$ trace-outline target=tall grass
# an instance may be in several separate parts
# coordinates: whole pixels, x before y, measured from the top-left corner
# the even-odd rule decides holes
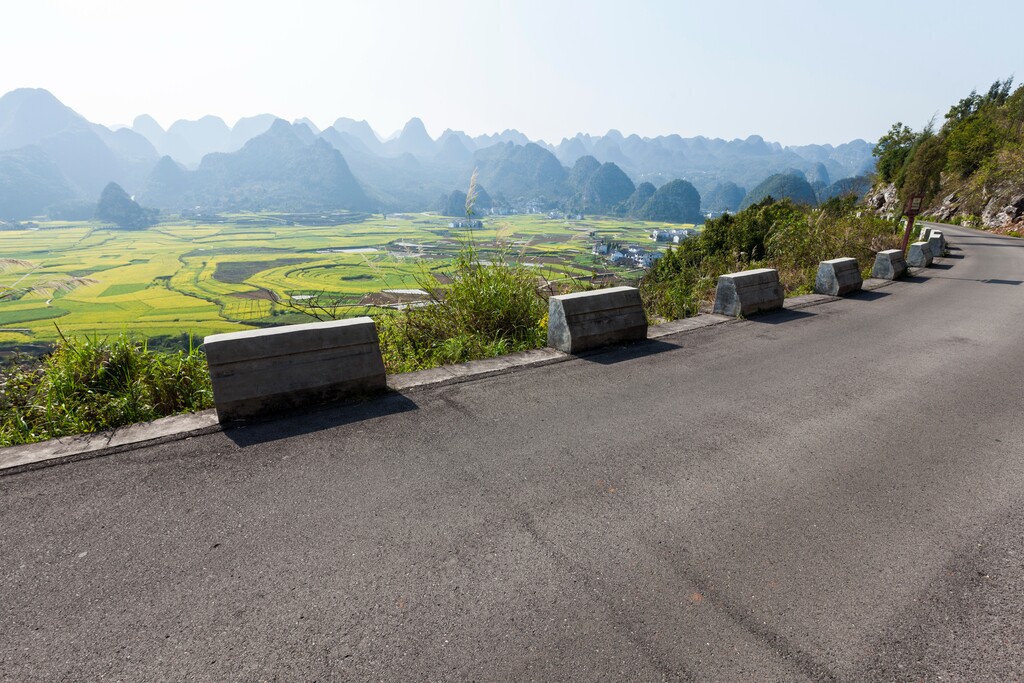
[[[406,309],[394,315],[379,316],[376,320],[384,363],[388,372],[396,373],[498,356],[517,351],[542,347],[546,342],[548,304],[535,273],[522,264],[508,259],[503,250],[487,262],[481,260],[470,228],[464,235],[451,275],[443,283],[433,272],[423,271],[418,282],[431,298],[425,306]],[[465,207],[467,217],[472,218],[478,194],[478,173],[474,169],[466,197]]]
[[[547,299],[538,285],[536,273],[524,265],[508,260],[502,252],[486,263],[480,260],[471,235],[466,235],[447,283],[443,283],[432,273],[425,273],[418,283],[431,297],[428,305],[381,316],[376,318],[385,365],[389,372],[396,373],[490,357],[545,346],[547,330]]]
[[[112,340],[84,337],[62,337],[51,354],[37,363],[11,363],[0,371],[0,447],[34,442],[67,435],[96,432],[120,426],[212,407],[212,391],[204,355],[195,347],[172,354],[151,352],[144,342],[134,341],[124,334]]]
[[[643,277],[639,286],[648,315],[656,318],[675,319],[693,315],[708,308],[713,300],[717,279],[722,274],[760,267],[776,268],[786,292],[792,295],[812,292],[819,261],[840,257],[855,257],[865,273],[869,271],[875,254],[881,250],[900,247],[902,235],[896,223],[874,217],[857,205],[854,197],[835,198],[815,209],[797,205],[788,200],[776,201],[770,197],[738,213],[707,221],[701,234],[666,252]]]

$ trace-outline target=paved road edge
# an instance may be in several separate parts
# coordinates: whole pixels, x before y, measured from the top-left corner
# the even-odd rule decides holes
[[[0,449],[0,476],[8,475],[85,459],[99,457],[216,432],[222,429],[213,410],[167,417],[150,422],[136,424],[100,433],[67,437],[36,443]],[[468,363],[388,376],[388,390],[401,393],[466,382],[571,360],[576,357],[548,347]],[[703,314],[650,327],[647,341],[688,333],[709,327],[738,322],[742,319],[713,314]],[[787,299],[783,310],[797,310],[837,300],[838,297],[811,294]],[[871,290],[891,285],[891,281],[870,279],[864,282],[864,289]],[[589,356],[599,354],[602,350],[583,354]],[[911,276],[925,269],[912,269]]]

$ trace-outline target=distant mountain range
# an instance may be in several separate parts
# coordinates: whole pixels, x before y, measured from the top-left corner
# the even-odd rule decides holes
[[[322,132],[306,118],[290,123],[268,114],[244,118],[231,127],[216,116],[173,123],[166,131],[148,114],[137,117],[130,128],[111,129],[88,121],[43,89],[20,89],[0,97],[0,219],[22,219],[34,216],[76,217],[87,214],[108,182],[116,182],[143,204],[169,212],[199,207],[205,210],[424,210],[438,208],[455,189],[465,191],[474,168],[495,206],[522,205],[624,211],[628,202],[648,202],[653,190],[675,179],[685,180],[716,204],[703,210],[734,209],[750,189],[776,173],[796,175],[820,193],[836,182],[873,171],[872,144],[860,139],[845,144],[786,147],[755,136],[730,141],[700,137],[623,135],[614,129],[602,136],[580,134],[556,144],[530,140],[517,130],[475,137],[449,129],[432,139],[421,120],[412,118],[394,138],[383,140],[367,122],[340,118]],[[584,175],[591,186],[573,180],[573,172]]]

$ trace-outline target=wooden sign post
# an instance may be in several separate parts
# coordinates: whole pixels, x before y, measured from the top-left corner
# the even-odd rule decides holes
[[[921,210],[923,202],[923,195],[918,194],[910,197],[908,201],[904,212],[908,219],[907,225],[902,245],[902,250],[905,255],[906,253],[912,232],[916,216]]]

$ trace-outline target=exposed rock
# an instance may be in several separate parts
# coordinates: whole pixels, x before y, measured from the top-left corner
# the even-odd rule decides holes
[[[955,191],[946,196],[943,200],[941,205],[929,212],[930,215],[941,222],[948,222],[960,211],[960,197]]]
[[[983,224],[987,227],[999,228],[1015,223],[1024,218],[1024,194],[1017,194],[1008,199],[1004,196],[993,196],[986,205],[982,213]]]
[[[893,217],[899,212],[899,200],[896,188],[894,184],[890,184],[879,186],[873,189],[866,197],[866,202],[871,209],[877,214]]]

